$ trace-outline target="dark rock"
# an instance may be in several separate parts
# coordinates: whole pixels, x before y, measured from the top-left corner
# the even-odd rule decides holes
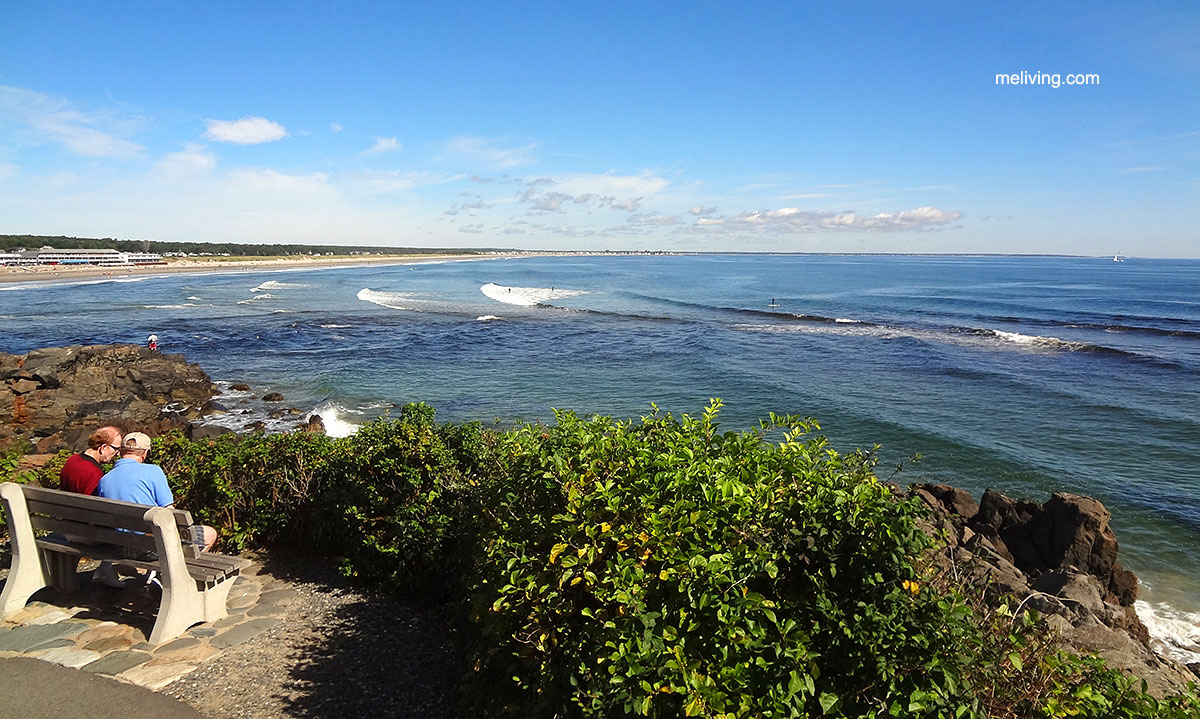
[[[305,423],[299,426],[303,431],[318,434],[326,434],[326,429],[322,419],[319,414],[312,414]]]
[[[266,427],[265,423],[262,421],[255,421],[247,426],[246,429],[252,432],[261,432],[265,431]]]
[[[953,516],[961,517],[963,521],[969,521],[979,512],[979,505],[968,492],[948,485],[927,483],[915,485],[914,491],[933,507]]]
[[[205,416],[228,414],[228,408],[217,402],[210,400],[201,409],[201,414]]]
[[[283,395],[277,392],[273,392],[267,394],[262,397],[262,401],[271,402],[276,402],[283,401],[284,399]]]
[[[1191,662],[1186,665],[1186,668],[1193,672],[1200,679],[1200,662]]]
[[[125,431],[142,431],[154,436],[173,429],[187,429],[186,410],[204,405],[216,391],[209,378],[198,365],[188,364],[180,354],[161,354],[135,345],[77,345],[66,347],[46,348],[23,355],[0,355],[0,442],[12,437],[29,437],[41,452],[82,449],[89,433],[99,426],[112,423]]]
[[[230,386],[230,389],[234,391],[248,392],[252,389],[248,384],[242,383],[235,383]]]
[[[277,408],[279,409],[274,409],[268,412],[268,418],[273,419],[279,419],[288,415],[287,410],[282,408]]]
[[[189,438],[193,440],[209,440],[227,434],[234,434],[233,430],[229,428],[215,425],[191,425],[188,434]]]

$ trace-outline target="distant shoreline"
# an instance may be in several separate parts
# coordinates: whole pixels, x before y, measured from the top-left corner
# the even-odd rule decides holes
[[[190,259],[170,261],[165,265],[126,267],[112,267],[69,265],[22,267],[0,267],[0,283],[31,282],[51,282],[78,279],[117,279],[138,276],[203,272],[240,272],[300,269],[325,269],[362,265],[411,264],[439,261],[501,258],[508,255],[459,254],[411,254],[413,255],[356,256],[352,255],[319,257],[256,259],[243,261]]]

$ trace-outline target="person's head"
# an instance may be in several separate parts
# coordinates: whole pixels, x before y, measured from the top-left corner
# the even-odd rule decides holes
[[[140,461],[144,461],[150,449],[151,445],[150,439],[146,434],[139,432],[133,432],[124,436],[121,446],[120,453],[122,458],[132,457]]]
[[[122,433],[115,427],[108,426],[97,429],[88,436],[88,446],[102,462],[110,461],[120,452],[122,445]]]

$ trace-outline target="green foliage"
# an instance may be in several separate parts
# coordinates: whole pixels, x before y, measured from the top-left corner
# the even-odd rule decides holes
[[[522,425],[501,433],[472,424],[439,426],[429,405],[409,404],[393,419],[378,419],[343,440],[310,434],[228,436],[193,442],[177,434],[156,438],[152,458],[169,476],[179,505],[219,530],[224,551],[274,543],[333,555],[347,574],[462,610],[471,671],[467,699],[478,715],[546,717],[682,716],[1023,718],[1200,717],[1200,694],[1191,693],[1159,700],[1101,661],[1062,653],[1037,617],[985,605],[979,594],[928,566],[931,540],[917,528],[922,505],[900,501],[876,478],[870,453],[835,453],[810,420],[772,415],[753,432],[721,432],[716,401],[698,417],[653,413],[635,423],[559,412],[554,426]],[[26,479],[55,487],[65,452]],[[12,478],[17,451],[0,452],[0,477]]]
[[[238,551],[250,545],[278,542],[319,546],[315,539],[323,529],[313,515],[313,501],[328,478],[328,467],[338,461],[345,449],[338,440],[310,433],[236,435],[227,434],[212,440],[192,442],[177,432],[155,439],[151,460],[161,466],[171,482],[177,505],[191,511],[196,520],[215,526],[221,538],[221,547],[228,551]]]
[[[915,505],[898,503],[872,473],[873,459],[862,452],[842,456],[808,433],[814,423],[775,415],[756,432],[719,433],[716,402],[699,418],[655,414],[635,424],[558,412],[556,427],[522,426],[503,438],[512,465],[483,495],[487,520],[471,607],[478,628],[474,698],[493,715],[658,716],[867,716],[898,706],[905,716],[948,716],[961,671],[949,625],[966,625],[966,612],[948,611],[921,589],[914,559],[930,542],[917,528]],[[778,445],[766,438],[778,428],[784,435]]]
[[[321,513],[331,520],[325,540],[343,555],[343,570],[350,575],[384,583],[412,594],[423,592],[441,597],[451,587],[458,573],[450,569],[456,551],[468,541],[470,530],[464,511],[472,491],[472,478],[459,461],[483,440],[473,424],[456,430],[442,430],[434,425],[434,410],[424,403],[405,405],[397,419],[381,420],[366,425],[344,442],[346,448],[330,466],[331,476],[319,501]]]

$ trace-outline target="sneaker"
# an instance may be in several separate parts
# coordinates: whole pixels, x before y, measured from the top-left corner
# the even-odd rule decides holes
[[[144,578],[144,585],[149,586],[153,585],[158,587],[161,591],[162,587],[161,580],[156,570],[149,570]]]

